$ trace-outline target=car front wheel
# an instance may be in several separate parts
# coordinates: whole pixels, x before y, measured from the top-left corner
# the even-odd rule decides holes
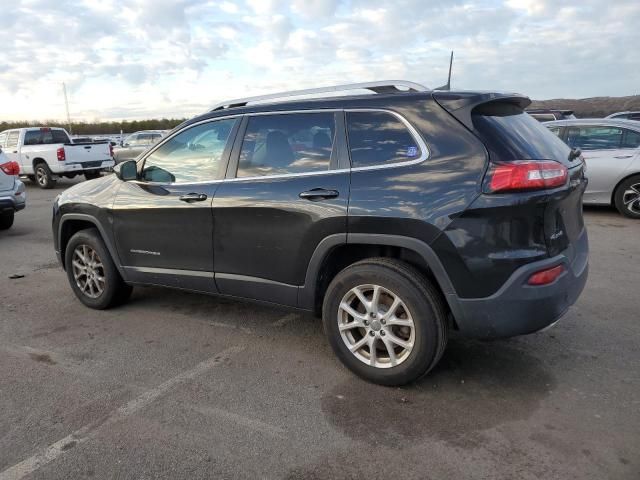
[[[640,219],[640,175],[635,175],[623,181],[616,190],[614,196],[614,202],[617,209],[621,214],[630,218]]]
[[[120,304],[127,300],[131,293],[132,287],[124,283],[108,251],[97,230],[93,229],[79,231],[73,235],[67,245],[65,252],[65,263],[66,271],[70,285],[78,299],[88,307],[96,309],[105,309]]]
[[[406,384],[419,378],[433,368],[443,354],[447,341],[446,309],[442,297],[435,287],[418,271],[406,263],[392,259],[376,258],[362,261],[349,266],[338,274],[329,285],[323,304],[323,323],[329,342],[339,359],[358,376],[374,383],[393,386]]]

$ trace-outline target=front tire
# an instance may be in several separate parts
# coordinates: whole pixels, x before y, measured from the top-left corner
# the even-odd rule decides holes
[[[441,358],[447,343],[447,311],[441,294],[421,273],[411,266],[395,259],[375,258],[356,263],[342,270],[330,283],[323,302],[323,325],[329,342],[335,353],[345,366],[362,378],[374,383],[390,386],[402,385],[416,380],[430,371]]]
[[[41,162],[35,165],[35,176],[36,182],[40,188],[45,189],[52,189],[55,185],[56,181],[54,179],[51,171],[46,163]]]
[[[72,289],[80,301],[87,306],[94,309],[106,309],[124,303],[132,293],[132,287],[124,283],[104,243],[97,230],[93,229],[81,230],[73,235],[66,246],[65,255],[65,264],[67,276]]]
[[[614,196],[614,203],[618,211],[623,215],[630,218],[639,219],[640,217],[640,175],[634,175],[621,183],[616,190]]]
[[[0,215],[0,230],[5,230],[10,229],[14,222],[14,212],[10,212],[5,214]]]

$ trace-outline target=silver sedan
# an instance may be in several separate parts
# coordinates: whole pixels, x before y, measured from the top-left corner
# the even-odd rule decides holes
[[[543,124],[572,148],[581,148],[586,164],[589,183],[584,195],[584,204],[613,205],[625,216],[640,219],[640,121],[605,119],[574,119],[548,122]]]

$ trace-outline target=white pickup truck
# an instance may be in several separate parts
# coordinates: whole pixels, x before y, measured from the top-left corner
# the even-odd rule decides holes
[[[52,188],[58,178],[63,177],[72,178],[78,175],[83,175],[88,179],[96,178],[100,175],[100,171],[114,166],[113,153],[110,143],[106,142],[82,143],[74,144],[65,130],[60,128],[35,127],[7,130],[0,132],[0,146],[9,160],[17,162],[20,167],[20,175],[36,182],[40,187],[45,189]]]

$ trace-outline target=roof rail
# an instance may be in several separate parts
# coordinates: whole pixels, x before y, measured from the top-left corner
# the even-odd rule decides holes
[[[245,106],[249,103],[280,99],[287,99],[291,97],[355,90],[368,90],[380,94],[384,93],[415,92],[424,92],[429,90],[424,86],[413,82],[402,80],[390,80],[386,81],[382,81],[348,84],[324,87],[302,90],[297,90],[231,100],[222,102],[211,107],[210,111],[214,111],[232,108],[236,107]],[[404,87],[408,90],[402,90],[396,87]]]

